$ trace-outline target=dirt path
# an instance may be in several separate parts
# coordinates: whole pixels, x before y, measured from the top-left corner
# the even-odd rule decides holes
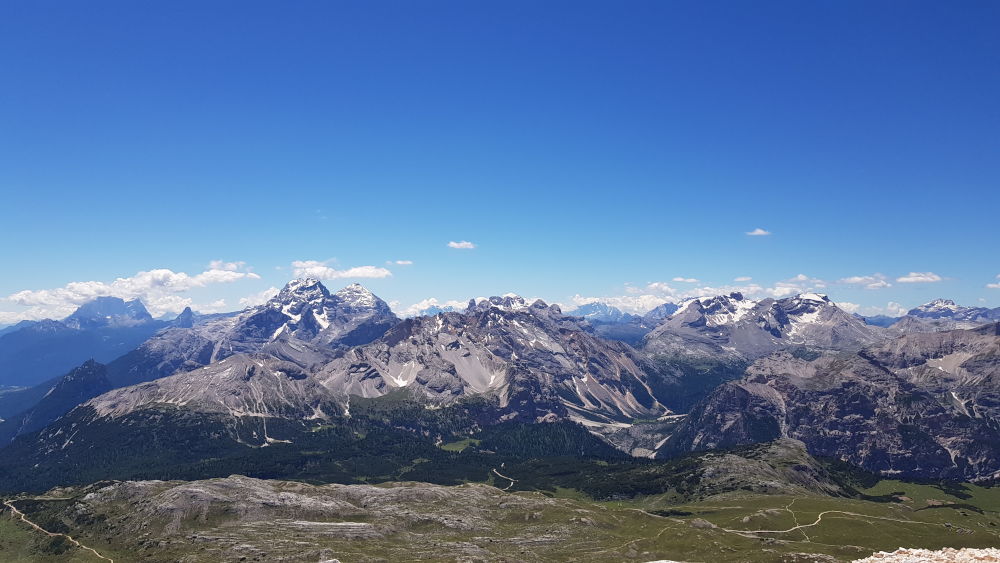
[[[510,489],[517,481],[498,472],[496,468],[493,468],[492,471],[493,473],[502,478],[510,481],[509,485],[502,490],[506,491]]]
[[[939,524],[909,520],[867,515],[856,513],[837,510],[829,510],[820,513],[814,522],[807,524],[801,524],[785,530],[744,530],[721,528],[725,531],[743,535],[752,535],[768,533],[788,533],[816,526],[822,522],[824,515],[831,514],[838,514],[866,519],[884,520],[910,524],[916,524],[938,526]],[[790,512],[791,503],[785,508]]]
[[[114,560],[103,555],[94,549],[84,545],[68,534],[56,533],[46,530],[28,519],[25,514],[15,507],[11,501],[6,500],[2,503],[13,512],[14,515],[18,516],[20,520],[27,524],[34,529],[51,537],[64,537],[75,546],[83,550],[90,552],[100,559],[114,563]]]

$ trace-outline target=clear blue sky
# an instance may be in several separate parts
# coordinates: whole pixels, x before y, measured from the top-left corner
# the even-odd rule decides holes
[[[330,280],[331,287],[359,281],[403,307],[432,296],[442,301],[511,291],[570,304],[573,296],[686,295],[692,289],[760,284],[762,296],[798,273],[827,282],[819,289],[872,312],[892,301],[909,307],[942,295],[967,304],[1000,305],[1000,240],[1000,4],[994,1],[640,2],[409,2],[199,2],[9,1],[0,6],[0,180],[5,243],[0,246],[0,296],[87,281],[108,282],[158,268],[197,275],[213,260],[242,261],[261,277],[200,286],[176,295],[199,306],[221,298],[234,310],[240,298],[286,282],[294,261],[324,261],[335,271],[367,265],[391,270],[391,277]],[[877,274],[889,287],[870,289],[836,280]],[[923,283],[898,282],[912,272],[942,279]],[[8,320],[26,305],[0,300]],[[449,241],[472,241],[474,249],[449,249]],[[759,227],[771,235],[747,236]]]

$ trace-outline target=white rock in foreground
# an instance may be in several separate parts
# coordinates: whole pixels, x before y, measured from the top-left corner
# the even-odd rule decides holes
[[[946,548],[939,550],[900,548],[893,552],[878,552],[867,558],[856,560],[852,563],[961,563],[984,562],[1000,562],[1000,549],[992,548],[979,549],[965,548],[960,549]]]

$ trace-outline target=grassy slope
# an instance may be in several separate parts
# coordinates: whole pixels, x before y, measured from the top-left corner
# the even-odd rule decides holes
[[[339,539],[328,534],[304,532],[281,523],[232,526],[220,522],[192,523],[192,528],[158,548],[134,553],[133,558],[148,561],[168,561],[195,554],[200,562],[238,560],[238,554],[225,546],[252,545],[267,551],[266,556],[249,555],[249,561],[281,556],[312,563],[324,550],[343,561],[416,560],[452,559],[462,554],[492,561],[588,561],[673,559],[687,561],[811,561],[822,555],[845,561],[901,546],[930,548],[1000,546],[1000,490],[965,485],[957,488],[884,481],[862,492],[871,495],[901,494],[905,499],[889,503],[811,495],[773,496],[735,492],[688,504],[674,504],[669,496],[659,495],[627,501],[605,502],[586,501],[577,491],[562,489],[551,495],[538,492],[514,493],[523,499],[545,501],[549,497],[565,497],[540,509],[504,507],[503,494],[497,493],[497,508],[489,523],[475,530],[461,530],[400,519],[398,530],[381,539]],[[6,517],[0,520],[0,557],[5,561],[88,561],[76,549],[59,556],[54,553],[47,539]],[[89,534],[87,530],[72,530],[79,540],[122,554],[139,548]],[[462,506],[433,501],[405,507],[410,510],[450,512],[461,518]],[[825,511],[841,511],[827,513],[819,524],[785,532],[774,532],[812,523]],[[203,541],[191,541],[192,533]]]

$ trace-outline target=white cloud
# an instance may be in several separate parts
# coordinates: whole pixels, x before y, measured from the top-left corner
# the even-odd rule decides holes
[[[449,307],[461,311],[467,307],[468,301],[455,300],[441,301],[435,298],[431,297],[413,304],[397,312],[402,317],[412,317],[420,314],[428,308],[435,307],[444,309]]]
[[[836,304],[841,309],[850,313],[855,313],[860,309],[860,305],[854,303],[837,301]]]
[[[741,277],[737,277],[732,281],[739,282],[748,282],[752,280],[754,278],[747,276],[739,276]]]
[[[797,276],[777,282],[770,288],[755,283],[734,285],[687,287],[679,290],[665,282],[650,282],[643,287],[625,286],[626,295],[597,297],[576,295],[571,300],[577,306],[589,303],[601,302],[628,312],[642,314],[665,302],[678,302],[686,299],[710,297],[738,292],[748,297],[764,298],[762,297],[782,298],[805,292],[823,290],[828,286],[828,282],[799,273]],[[736,279],[750,280],[749,276]]]
[[[664,282],[652,282],[646,285],[646,291],[650,291],[667,296],[673,296],[677,291],[666,283]],[[632,292],[638,295],[641,291]]]
[[[817,278],[812,278],[803,274],[798,274],[792,278],[774,283],[774,287],[765,289],[764,292],[772,297],[781,298],[804,292],[819,290],[824,290],[827,286],[827,282]]]
[[[985,288],[996,289],[1000,289],[1000,282],[995,282],[997,283],[990,283],[986,284]],[[999,273],[996,277],[997,280],[1000,280],[1000,275]]]
[[[322,280],[349,278],[384,278],[393,275],[388,269],[372,266],[360,266],[342,270],[338,270],[329,266],[324,262],[312,260],[292,261],[293,275],[298,278],[314,278]]]
[[[910,272],[908,275],[897,278],[896,281],[902,283],[929,283],[942,281],[942,277],[932,272]]]
[[[191,305],[191,299],[177,295],[193,289],[215,284],[230,283],[243,279],[260,279],[258,275],[247,269],[244,262],[231,262],[213,261],[207,270],[195,275],[164,269],[141,271],[130,277],[118,278],[109,283],[100,281],[71,282],[60,288],[37,290],[24,290],[10,295],[2,300],[28,309],[14,313],[4,313],[5,317],[23,319],[62,318],[69,315],[79,306],[100,296],[112,296],[124,299],[140,299],[154,317],[171,312],[178,312]]]
[[[764,229],[758,227],[753,230],[745,233],[750,236],[767,236],[772,234],[772,233]]]
[[[648,294],[644,295],[634,295],[603,297],[585,297],[578,294],[572,297],[571,300],[573,307],[566,312],[571,311],[583,305],[598,302],[614,307],[628,313],[639,314],[643,314],[662,304],[671,301],[660,296]]]
[[[890,301],[885,307],[873,306],[860,308],[859,313],[865,316],[870,316],[885,315],[891,317],[900,317],[906,315],[909,309],[896,302]]]
[[[246,263],[242,261],[232,262],[225,262],[221,260],[212,260],[209,265],[209,269],[218,270],[237,271],[243,269],[246,265]]]
[[[385,264],[392,265],[412,265],[414,261],[408,260],[390,260],[385,262],[387,263]]]
[[[463,240],[464,241],[450,241],[447,245],[448,247],[456,249],[472,249],[477,248],[475,244],[471,242]]]
[[[223,312],[227,311],[227,305],[225,299],[219,299],[207,304],[203,304],[192,308],[198,312],[207,314]]]
[[[886,276],[880,273],[876,273],[868,276],[852,276],[838,280],[837,283],[852,285],[861,285],[870,290],[886,288],[892,286],[887,280]]]
[[[263,304],[280,292],[279,288],[272,286],[260,292],[243,297],[239,299],[239,305],[243,308],[251,307]]]
[[[675,277],[671,280],[675,282],[690,283],[698,283],[699,281],[700,280],[693,278]]]

